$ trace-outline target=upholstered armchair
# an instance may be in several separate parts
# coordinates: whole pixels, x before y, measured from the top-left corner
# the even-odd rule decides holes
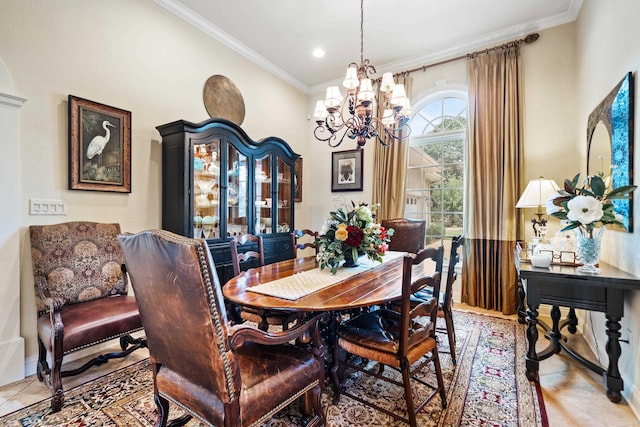
[[[324,384],[324,351],[317,324],[327,315],[319,315],[284,332],[268,333],[251,326],[229,324],[217,273],[206,242],[199,239],[189,239],[159,229],[119,237],[147,336],[154,381],[154,396],[158,411],[157,426],[166,426],[170,402],[187,411],[188,417],[194,417],[208,425],[234,427],[259,425],[298,398],[302,398],[302,408],[308,419],[308,426],[324,426],[325,417],[321,404],[321,388]],[[291,345],[292,340],[310,335],[313,339],[309,345]]]
[[[39,351],[37,369],[38,379],[47,383],[52,389],[53,396],[51,404],[53,412],[60,411],[64,401],[62,378],[82,373],[92,366],[102,364],[115,357],[123,357],[146,344],[143,339],[133,339],[129,334],[143,329],[135,298],[127,295],[128,282],[123,270],[124,260],[116,237],[120,234],[120,224],[104,224],[92,222],[69,222],[55,225],[30,226],[30,237],[38,316],[37,325]],[[121,352],[100,355],[74,370],[62,371],[63,359],[66,354],[120,337]],[[46,361],[49,353],[52,366]]]
[[[426,221],[422,220],[415,220],[404,218],[399,218],[395,219],[390,219],[382,220],[381,224],[385,229],[394,228],[394,234],[390,237],[389,250],[396,251],[402,251],[410,253],[416,253],[424,248],[426,227]]]

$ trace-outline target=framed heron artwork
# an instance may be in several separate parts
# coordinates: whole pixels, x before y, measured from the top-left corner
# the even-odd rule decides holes
[[[88,190],[127,193],[131,193],[131,112],[74,96],[70,94],[68,99],[69,117],[69,189],[76,190]]]

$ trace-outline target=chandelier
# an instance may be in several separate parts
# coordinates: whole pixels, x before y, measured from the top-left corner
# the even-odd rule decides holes
[[[380,83],[380,90],[384,95],[382,102],[384,106],[382,118],[376,117],[374,109],[376,108],[375,95],[370,74],[375,74],[376,70],[363,55],[363,0],[361,0],[360,27],[360,64],[353,62],[349,64],[343,84],[347,91],[344,99],[341,94],[338,86],[331,86],[326,89],[326,99],[317,101],[314,116],[317,126],[314,131],[315,138],[321,141],[326,142],[332,147],[338,147],[346,137],[356,140],[358,148],[362,148],[368,139],[376,138],[385,147],[397,140],[401,140],[410,135],[410,129],[407,123],[411,110],[410,102],[405,92],[404,85],[395,83],[392,73],[384,73]]]

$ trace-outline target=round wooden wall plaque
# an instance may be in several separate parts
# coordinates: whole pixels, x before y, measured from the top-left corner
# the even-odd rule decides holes
[[[245,116],[245,107],[243,98],[240,92],[234,83],[228,77],[221,75],[213,75],[206,81],[203,92],[203,98],[206,109],[211,118],[218,117],[227,119],[241,126]]]

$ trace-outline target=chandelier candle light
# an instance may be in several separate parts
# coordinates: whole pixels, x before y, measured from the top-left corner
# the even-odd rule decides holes
[[[407,125],[408,117],[412,110],[403,85],[395,83],[392,73],[384,73],[380,85],[380,90],[384,95],[384,110],[382,119],[374,116],[375,94],[370,74],[376,74],[374,66],[370,64],[369,59],[364,59],[363,48],[363,0],[361,0],[360,29],[360,65],[354,62],[349,64],[343,84],[347,91],[346,99],[342,97],[338,86],[329,86],[326,91],[326,99],[317,101],[314,116],[317,126],[314,131],[314,136],[321,141],[325,141],[332,147],[339,146],[346,136],[357,141],[358,148],[362,148],[370,138],[375,138],[385,147],[395,140],[401,140],[410,135],[410,129]],[[384,141],[386,136],[390,142]],[[343,136],[337,136],[341,131]]]

